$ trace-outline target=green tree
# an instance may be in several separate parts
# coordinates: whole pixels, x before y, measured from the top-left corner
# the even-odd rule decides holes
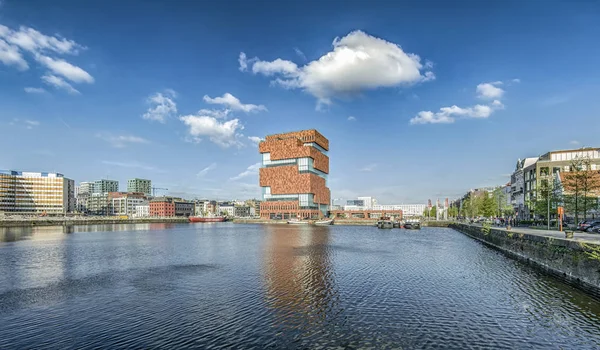
[[[495,211],[495,205],[494,200],[492,195],[491,197],[487,191],[485,192],[484,192],[482,201],[481,206],[481,214],[485,217],[490,217],[494,215]]]
[[[454,206],[452,206],[448,208],[448,218],[454,218],[458,216],[458,208]]]

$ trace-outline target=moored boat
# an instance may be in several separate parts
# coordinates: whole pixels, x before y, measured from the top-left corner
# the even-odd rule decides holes
[[[192,216],[189,217],[189,222],[193,223],[197,223],[216,222],[221,222],[225,221],[225,217],[221,216],[210,217]]]
[[[419,229],[421,228],[421,224],[420,221],[416,220],[409,220],[404,223],[404,228],[407,229]]]
[[[309,223],[310,222],[306,220],[292,219],[287,221],[288,224],[297,225],[308,225]]]
[[[314,224],[318,226],[322,226],[333,225],[334,219],[327,219],[323,220],[315,221]]]

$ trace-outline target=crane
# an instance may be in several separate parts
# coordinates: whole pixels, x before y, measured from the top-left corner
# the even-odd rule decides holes
[[[166,188],[152,187],[152,195],[154,198],[155,194],[155,191],[158,190],[163,190],[167,191],[168,189]]]

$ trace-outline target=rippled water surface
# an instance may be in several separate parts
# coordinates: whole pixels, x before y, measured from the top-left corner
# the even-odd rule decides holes
[[[169,348],[330,348],[415,349],[422,348],[591,349],[600,347],[600,303],[576,290],[506,257],[451,229],[425,228],[419,231],[381,230],[371,227],[298,227],[283,225],[238,225],[224,224],[173,225],[163,224],[25,228],[0,229],[0,349]]]

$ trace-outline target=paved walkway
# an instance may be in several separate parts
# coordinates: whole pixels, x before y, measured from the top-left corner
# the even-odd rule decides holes
[[[535,229],[524,227],[512,227],[510,232],[518,232],[546,237],[551,237],[565,239],[565,233],[560,231],[551,230]],[[594,233],[590,233],[579,231],[574,231],[574,239],[566,239],[568,240],[579,241],[583,242],[590,243],[600,244],[600,234]],[[506,231],[506,228],[502,227],[495,226],[491,226],[491,228],[498,229]],[[482,226],[479,224],[473,224],[473,226]]]

